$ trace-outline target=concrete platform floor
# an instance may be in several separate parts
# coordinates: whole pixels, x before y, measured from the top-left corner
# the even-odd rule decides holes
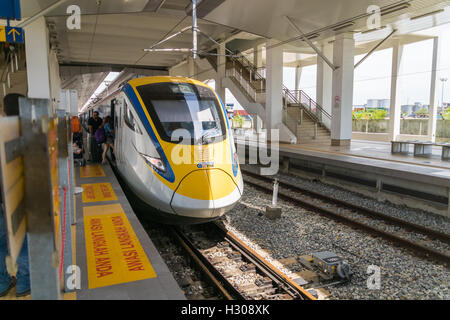
[[[423,166],[434,167],[442,169],[450,169],[450,161],[443,161],[441,158],[442,148],[437,146],[433,146],[432,155],[431,157],[419,157],[413,155],[413,145],[410,145],[409,150],[409,154],[391,154],[391,142],[373,141],[352,139],[350,146],[331,146],[330,141],[324,140],[319,140],[314,142],[297,144],[281,143],[279,147],[297,150],[305,150],[344,155],[360,157],[364,158],[390,161]],[[257,135],[253,133],[251,134],[245,132],[245,136],[235,132],[234,134],[235,140],[241,142],[245,139],[253,142],[257,141]]]
[[[308,150],[354,156],[359,157],[392,161],[439,168],[450,169],[450,161],[443,161],[441,158],[442,147],[433,146],[432,157],[419,157],[413,155],[413,145],[410,146],[410,154],[391,154],[391,143],[389,142],[370,141],[362,140],[352,140],[350,146],[331,146],[330,144],[316,143],[292,145],[294,144],[279,144],[285,148]]]

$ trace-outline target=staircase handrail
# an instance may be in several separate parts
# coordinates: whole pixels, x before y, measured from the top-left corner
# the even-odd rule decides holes
[[[317,109],[324,115],[329,119],[331,119],[331,115],[325,110],[314,100],[304,91],[300,89],[301,90],[289,90],[294,93],[292,94],[296,97],[300,97],[299,99],[297,98],[297,101],[303,104],[305,104],[311,109]]]
[[[302,90],[290,90],[283,84],[284,99],[291,100],[292,103],[301,105],[312,119],[326,126],[323,120],[324,117],[331,120],[331,115],[325,110],[321,106]],[[230,58],[233,63],[237,61],[240,65],[248,70],[250,74],[250,78],[248,82],[242,75],[242,70],[237,70],[235,64],[233,69],[239,73],[240,77],[237,79],[250,96],[256,96],[255,92],[257,89],[252,84],[252,77],[257,81],[261,81],[260,93],[266,90],[262,88],[262,82],[267,80],[258,72],[258,68],[241,53],[238,51],[236,55]],[[249,92],[250,87],[255,90],[255,91]],[[245,80],[245,86],[241,83]]]
[[[2,82],[4,82],[4,80],[6,72],[7,71],[9,70],[9,62],[7,63],[5,63],[5,65],[1,75],[0,80]],[[7,55],[5,61],[12,61],[11,56],[12,52],[7,52]]]
[[[260,80],[265,81],[265,78],[258,72],[258,68],[244,56],[241,52],[237,51],[236,55],[232,56],[231,59],[233,61],[238,61],[241,65],[249,70],[256,80]]]

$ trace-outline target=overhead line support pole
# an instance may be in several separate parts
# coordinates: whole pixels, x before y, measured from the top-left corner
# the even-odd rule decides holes
[[[193,38],[193,57],[194,61],[196,59],[198,54],[197,49],[197,14],[196,10],[197,0],[192,0],[192,16],[193,22],[192,26]]]

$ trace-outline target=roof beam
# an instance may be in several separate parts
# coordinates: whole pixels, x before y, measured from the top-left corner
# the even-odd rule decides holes
[[[378,47],[379,47],[388,39],[398,30],[394,29],[393,28],[392,32],[383,39],[374,47],[358,62],[354,65],[354,68],[358,67],[362,62],[366,59],[374,52],[375,52]]]
[[[312,42],[312,41],[307,38],[306,36],[300,29],[293,21],[290,17],[286,16],[285,17],[289,23],[297,32],[302,37],[301,39],[307,43],[317,54],[318,55],[329,65],[332,70],[336,70],[337,68]]]

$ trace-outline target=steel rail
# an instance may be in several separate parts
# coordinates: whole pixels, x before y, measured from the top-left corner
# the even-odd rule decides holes
[[[214,227],[211,231],[215,234],[219,234],[224,240],[228,242],[233,249],[238,252],[249,262],[255,265],[259,272],[273,281],[277,287],[282,289],[289,295],[295,299],[302,300],[317,300],[311,294],[280,272],[277,268],[272,265],[246,245],[236,236],[214,221],[214,223],[209,224]],[[246,299],[212,264],[196,247],[183,232],[179,228],[173,227],[171,230],[188,254],[192,257],[194,261],[205,273],[209,279],[227,299],[231,300],[235,299],[242,300]]]
[[[305,199],[300,199],[279,191],[279,197],[298,204],[306,208],[356,228],[372,234],[379,236],[407,249],[422,257],[435,260],[443,263],[447,266],[450,266],[450,255],[432,248],[420,244],[406,239],[378,228],[369,225],[361,222],[356,219],[350,218],[339,213],[335,210],[323,208],[312,202]],[[247,179],[244,179],[245,183],[249,184],[256,188],[268,193],[272,193],[272,189],[263,185],[251,181]],[[355,207],[359,210],[364,211],[366,208]],[[259,179],[262,176],[257,175]],[[354,204],[352,209],[355,209]]]
[[[345,200],[339,199],[311,190],[306,189],[288,182],[278,179],[280,186],[306,194],[347,207],[353,210],[357,210],[358,213],[363,214],[372,218],[376,218],[384,220],[401,227],[414,231],[422,233],[425,235],[450,244],[450,235],[445,233],[416,224],[387,214],[364,207],[359,206]],[[246,170],[240,170],[244,173],[250,176],[270,182],[274,179],[259,175]]]
[[[287,277],[280,271],[278,269],[263,258],[257,253],[243,242],[235,235],[216,222],[213,224],[223,233],[225,237],[233,246],[236,249],[248,260],[256,266],[262,271],[270,278],[276,283],[288,292],[292,294],[296,295],[302,299],[313,300],[317,299],[296,283]]]
[[[245,300],[241,293],[234,288],[225,278],[221,273],[214,268],[211,264],[199,251],[195,246],[178,228],[172,227],[170,230],[177,239],[183,248],[206,276],[210,282],[214,285],[227,300]]]

